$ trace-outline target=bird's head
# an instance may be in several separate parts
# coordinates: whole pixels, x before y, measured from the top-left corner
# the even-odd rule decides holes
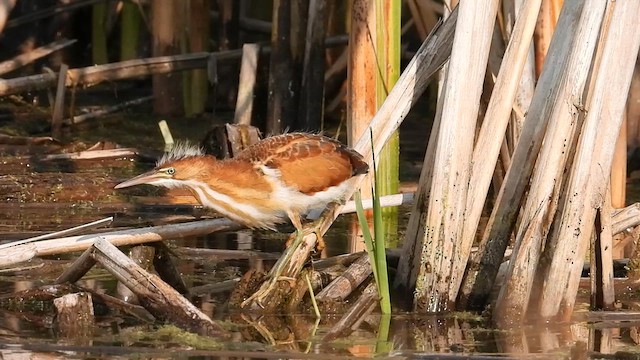
[[[154,169],[123,182],[115,186],[114,189],[119,189],[144,184],[167,187],[178,187],[183,185],[187,180],[198,180],[202,175],[204,170],[211,166],[212,162],[215,162],[215,158],[205,154],[201,148],[187,144],[178,144],[169,152],[164,155],[157,163]]]

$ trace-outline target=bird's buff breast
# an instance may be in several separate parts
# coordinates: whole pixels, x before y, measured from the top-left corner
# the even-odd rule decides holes
[[[291,211],[300,214],[304,214],[313,209],[323,209],[329,203],[338,199],[342,200],[350,187],[350,181],[343,182],[337,186],[330,187],[323,191],[308,195],[286,186],[279,181],[270,181],[273,189],[268,199],[244,198],[227,194],[222,191],[217,191],[203,183],[196,181],[188,181],[188,184],[182,184],[189,188],[204,207],[210,208],[235,221],[252,228],[264,228],[273,230],[275,225],[286,222],[288,218],[287,211]]]

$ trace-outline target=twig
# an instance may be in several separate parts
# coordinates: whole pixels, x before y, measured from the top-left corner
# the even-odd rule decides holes
[[[50,239],[77,234],[82,232],[109,224],[113,221],[113,217],[109,217],[102,219],[81,225],[67,229],[34,237],[18,241],[8,243],[0,245],[0,250],[10,247],[28,243],[43,240]]]

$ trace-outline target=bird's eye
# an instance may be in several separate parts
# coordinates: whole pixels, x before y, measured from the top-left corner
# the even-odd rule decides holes
[[[171,167],[165,170],[165,173],[169,175],[174,175],[175,173],[175,168]]]

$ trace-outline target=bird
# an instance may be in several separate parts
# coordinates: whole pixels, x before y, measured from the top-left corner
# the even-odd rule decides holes
[[[247,227],[276,230],[275,225],[290,221],[299,235],[303,234],[302,217],[312,209],[324,209],[330,202],[342,202],[358,176],[368,173],[369,166],[362,155],[336,140],[317,134],[298,132],[267,137],[250,146],[231,159],[221,159],[205,154],[201,148],[185,143],[177,145],[157,162],[154,169],[116,185],[115,189],[145,184],[170,188],[181,187],[188,189],[203,207],[212,209],[226,217]],[[324,241],[316,230],[319,250],[324,247]]]

